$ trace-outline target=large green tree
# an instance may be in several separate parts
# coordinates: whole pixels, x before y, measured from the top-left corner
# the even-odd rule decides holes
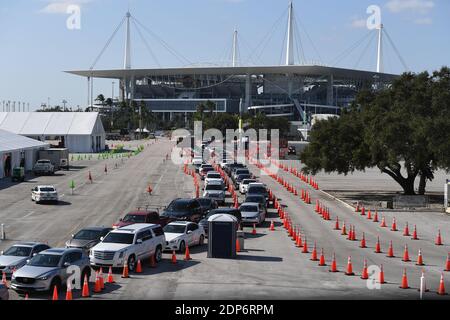
[[[401,76],[389,87],[379,90],[362,92],[350,108],[342,113],[341,117],[318,122],[312,129],[309,145],[301,155],[301,159],[306,165],[305,172],[316,173],[321,170],[346,174],[359,170],[376,167],[396,181],[407,195],[414,195],[416,178],[420,178],[418,193],[425,194],[427,181],[434,180],[434,172],[439,169],[450,171],[450,68],[444,68],[431,74],[425,72],[418,74],[406,73]]]

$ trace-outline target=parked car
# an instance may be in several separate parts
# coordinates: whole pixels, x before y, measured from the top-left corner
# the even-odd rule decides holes
[[[214,171],[214,169],[211,165],[211,167],[205,167],[201,168],[199,172],[202,180],[204,180],[209,172]]]
[[[251,174],[240,174],[238,175],[237,175],[235,180],[234,183],[235,184],[235,188],[239,188],[240,183],[245,179],[252,179],[253,177],[253,175]]]
[[[238,230],[241,227],[242,217],[240,210],[235,208],[220,208],[212,210],[199,222],[200,227],[201,225],[205,231],[206,237],[208,237],[208,232],[209,228],[208,219],[212,216],[218,214],[228,214],[233,216],[237,218],[238,222],[238,227],[237,225]]]
[[[156,262],[160,262],[162,258],[162,252],[165,248],[166,241],[163,229],[160,225],[150,224],[135,224],[116,229],[112,231],[95,246],[91,249],[89,254],[90,262],[93,267],[103,267],[122,268],[126,262],[130,271],[134,271],[137,265],[138,259],[142,260],[154,256]]]
[[[164,227],[164,231],[166,238],[166,250],[172,250],[179,251],[184,254],[187,244],[190,248],[195,245],[199,245],[200,246],[204,244],[205,235],[205,231],[201,225],[200,227],[197,223],[181,221],[183,222],[173,222],[169,224]]]
[[[240,211],[242,215],[242,223],[245,224],[255,224],[259,225],[265,221],[265,216],[264,211],[259,203],[249,202],[244,202],[239,208]]]
[[[199,201],[195,199],[183,199],[179,198],[172,201],[169,205],[161,214],[162,217],[170,218],[179,221],[184,221],[182,220],[188,221],[197,222],[201,219],[203,215],[203,211],[201,205]]]
[[[18,270],[12,275],[11,288],[16,291],[20,292],[39,291],[51,291],[55,286],[59,289],[64,285],[71,274],[67,272],[68,267],[73,266],[77,266],[81,271],[81,281],[85,276],[90,277],[90,272],[89,259],[85,253],[80,249],[54,248],[56,249],[48,249],[37,254],[24,266]]]
[[[255,183],[257,182],[256,179],[243,179],[239,185],[239,190],[241,194],[245,194],[247,192],[248,186],[251,183]]]
[[[250,175],[250,171],[246,168],[240,168],[235,170],[234,170],[232,174],[232,178],[233,182],[235,182],[238,176],[243,174]]]
[[[0,259],[0,273],[5,273],[6,277],[10,277],[14,270],[18,270],[26,264],[27,260],[32,258],[35,255],[42,251],[49,249],[50,247],[46,244],[35,242],[23,242],[11,246],[7,251],[1,252]]]
[[[127,214],[124,218],[119,220],[119,222],[113,224],[113,228],[118,228],[126,226],[137,223],[143,223],[158,224],[163,227],[167,224],[174,220],[167,217],[160,216],[158,212],[152,211],[134,211],[136,212],[131,212]]]
[[[208,172],[205,178],[205,185],[206,185],[212,182],[223,183],[224,183],[224,181],[219,173],[215,171],[211,171],[209,172]]]
[[[208,214],[211,210],[219,208],[217,203],[214,199],[210,198],[197,198],[198,202],[199,201],[202,208],[203,214],[204,215]]]
[[[246,167],[242,164],[241,163],[237,163],[233,161],[233,162],[230,163],[225,165],[224,170],[230,177],[231,175],[231,174],[234,169],[241,168],[243,168]]]
[[[263,183],[250,183],[248,186],[247,192],[247,196],[254,195],[262,195],[266,198],[267,206],[269,203],[269,194],[266,187]]]
[[[53,175],[55,171],[55,168],[51,161],[46,159],[42,159],[37,161],[33,168],[33,171],[36,176],[45,174],[49,175]]]
[[[223,183],[212,183],[212,182],[205,186],[203,196],[205,198],[210,198],[215,200],[218,204],[223,205],[225,204],[225,187]]]
[[[35,186],[31,191],[31,200],[38,204],[44,202],[56,202],[56,204],[59,200],[58,194],[56,188],[53,186]]]
[[[88,250],[94,246],[99,243],[101,238],[106,236],[112,229],[108,227],[89,227],[80,230],[76,234],[72,235],[72,238],[66,242],[66,248],[78,248],[84,250]]]
[[[9,300],[9,293],[8,289],[4,284],[0,283],[0,301],[3,300]]]
[[[244,202],[248,203],[248,202],[252,203],[256,203],[255,202],[260,204],[263,211],[266,216],[268,211],[267,208],[267,202],[265,196],[261,194],[254,194],[252,195],[248,195],[245,200]]]

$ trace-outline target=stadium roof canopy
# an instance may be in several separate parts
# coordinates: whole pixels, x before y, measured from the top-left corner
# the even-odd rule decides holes
[[[94,112],[89,113],[85,112],[0,112],[0,129],[26,136],[54,136],[77,135],[90,135],[98,133],[105,133],[99,117],[99,113]]]
[[[258,66],[236,67],[192,67],[170,68],[136,69],[89,70],[71,71],[66,71],[67,73],[84,77],[115,79],[132,78],[144,78],[150,76],[157,76],[208,75],[245,75],[249,74],[254,75],[285,74],[297,75],[307,77],[323,77],[332,76],[336,78],[349,79],[370,80],[372,81],[378,77],[384,80],[390,80],[398,77],[398,75],[359,70],[312,65],[286,65],[282,66]]]
[[[43,147],[48,147],[48,144],[29,138],[6,131],[0,129],[0,152],[10,152],[14,151],[21,150],[33,149]]]

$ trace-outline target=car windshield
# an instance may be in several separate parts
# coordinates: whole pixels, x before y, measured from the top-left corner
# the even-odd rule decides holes
[[[237,180],[240,180],[245,179],[251,177],[250,174],[241,174],[237,176]]]
[[[201,169],[204,170],[202,171],[206,173],[210,171],[213,171],[214,169],[210,167],[208,167],[206,168]]]
[[[186,226],[182,225],[171,224],[164,226],[164,232],[166,233],[170,233],[183,234],[185,231]]]
[[[265,199],[263,197],[257,196],[250,196],[245,199],[247,203],[248,202],[255,202],[257,203],[262,202],[264,201],[265,203]]]
[[[174,201],[168,206],[167,211],[175,212],[180,211],[187,211],[189,208],[189,202],[185,201]]]
[[[243,212],[257,212],[258,210],[257,206],[251,205],[244,205],[240,207],[240,211]]]
[[[262,186],[253,186],[249,187],[248,193],[266,193],[266,188]]]
[[[144,223],[145,221],[145,216],[143,215],[132,214],[128,214],[123,218],[123,222],[141,223]]]
[[[245,179],[241,182],[245,185],[249,185],[248,184],[256,182],[256,180],[249,179]]]
[[[40,160],[36,163],[41,164],[50,164],[50,161],[48,160]]]
[[[99,239],[101,235],[101,231],[93,230],[81,230],[76,234],[74,235],[74,239],[81,240],[92,240]]]
[[[206,191],[221,191],[223,190],[223,186],[222,185],[208,184],[205,188]]]
[[[61,255],[45,254],[39,254],[37,255],[31,259],[29,264],[30,266],[41,267],[57,267],[59,263],[62,256]]]
[[[2,255],[8,256],[27,257],[30,255],[31,251],[31,247],[15,246],[14,246],[10,248]]]
[[[214,179],[221,179],[221,178],[220,174],[216,173],[209,173],[207,176],[207,178]]]
[[[103,241],[103,243],[109,243],[128,244],[133,244],[134,236],[133,234],[123,233],[116,232],[112,232],[108,234]]]
[[[44,187],[39,189],[41,190],[39,191],[44,192],[55,192],[55,189],[50,187]]]

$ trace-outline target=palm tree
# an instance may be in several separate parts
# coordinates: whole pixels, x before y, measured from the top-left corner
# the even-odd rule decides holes
[[[103,105],[105,101],[105,98],[103,94],[99,94],[95,100],[96,101],[98,101]]]
[[[213,114],[216,109],[216,104],[213,102],[209,100],[206,103],[206,108],[209,112],[212,117]]]

